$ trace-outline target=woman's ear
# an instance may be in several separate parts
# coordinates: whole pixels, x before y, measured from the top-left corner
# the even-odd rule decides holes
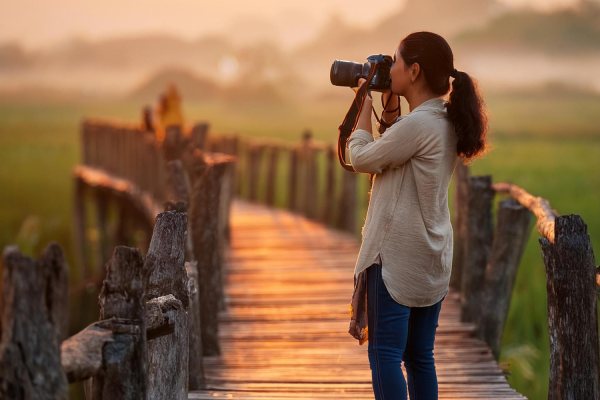
[[[413,83],[418,79],[420,72],[420,65],[417,63],[413,63],[410,67],[410,75],[411,83]]]

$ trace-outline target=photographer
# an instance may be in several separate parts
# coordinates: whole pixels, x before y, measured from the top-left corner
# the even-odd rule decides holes
[[[375,174],[363,234],[363,238],[355,269],[355,298],[362,282],[366,288],[369,346],[368,350],[375,399],[407,399],[407,386],[400,367],[403,360],[407,373],[410,399],[429,400],[438,398],[438,388],[433,353],[434,341],[441,304],[448,292],[451,269],[453,240],[448,205],[448,187],[458,158],[469,159],[481,153],[485,149],[486,120],[482,102],[469,75],[454,68],[452,50],[441,36],[428,32],[416,32],[404,38],[396,51],[390,71],[391,88],[383,93],[384,110],[381,123],[385,131],[379,139],[373,139],[371,121],[372,99],[368,95],[361,109],[357,124],[348,141],[351,165],[354,171]],[[404,96],[411,111],[405,116],[399,116],[398,96]],[[351,332],[357,339],[362,327],[351,325]],[[448,102],[443,98],[450,92]]]

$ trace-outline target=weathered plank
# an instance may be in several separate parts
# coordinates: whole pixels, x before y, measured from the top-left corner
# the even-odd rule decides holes
[[[222,398],[274,400],[297,399],[373,399],[366,344],[361,347],[347,332],[349,319],[348,308],[352,287],[352,273],[358,245],[353,235],[329,230],[317,223],[281,210],[274,210],[239,202],[234,205],[232,217],[232,239],[226,265],[225,286],[228,308],[219,314],[219,339],[221,354],[205,358],[206,386],[205,390],[189,392],[188,399]],[[460,297],[452,290],[444,301],[435,343],[436,365],[439,379],[440,399],[521,399],[525,398],[510,388],[489,347],[476,336],[475,324],[460,322]]]

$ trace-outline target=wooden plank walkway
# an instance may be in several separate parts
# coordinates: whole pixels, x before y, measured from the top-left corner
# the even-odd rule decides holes
[[[268,400],[301,399],[373,399],[366,344],[361,346],[347,333],[349,318],[349,304],[352,293],[354,263],[359,245],[354,237],[327,228],[285,211],[271,209],[236,201],[232,213],[232,244],[227,260],[225,283],[228,308],[220,316],[221,357],[206,357],[207,390],[190,392],[189,399],[257,399]],[[459,322],[458,294],[450,292],[443,303],[435,345],[435,353],[441,399],[525,399],[511,388],[483,342],[473,337],[473,326]]]

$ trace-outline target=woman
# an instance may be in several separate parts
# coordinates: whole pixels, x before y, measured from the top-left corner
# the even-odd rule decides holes
[[[404,361],[408,379],[408,391],[412,400],[438,399],[438,389],[433,353],[434,341],[441,304],[448,291],[452,257],[452,230],[448,207],[448,186],[458,158],[469,159],[481,153],[485,147],[486,120],[481,100],[469,75],[454,68],[452,52],[447,42],[439,35],[428,32],[416,32],[403,39],[395,53],[391,72],[391,90],[383,94],[385,106],[381,124],[387,129],[377,141],[372,136],[370,95],[365,101],[356,128],[348,140],[351,163],[355,171],[375,174],[363,235],[363,239],[355,270],[355,282],[366,282],[369,355],[375,399],[407,399],[407,386],[400,365]],[[405,96],[411,112],[399,118],[399,96]],[[443,100],[450,90],[449,101]]]

